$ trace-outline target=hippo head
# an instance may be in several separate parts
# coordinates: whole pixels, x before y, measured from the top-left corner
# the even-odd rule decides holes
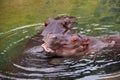
[[[45,27],[41,34],[43,36],[45,36],[50,33],[55,34],[60,33],[58,34],[63,34],[67,32],[68,31],[74,31],[74,29],[76,29],[73,24],[76,22],[76,19],[72,17],[67,17],[63,18],[62,17],[58,18],[49,18],[48,21],[45,22]],[[73,27],[74,27],[74,28],[73,29]]]

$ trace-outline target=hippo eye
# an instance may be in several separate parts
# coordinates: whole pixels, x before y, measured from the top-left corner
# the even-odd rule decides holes
[[[75,45],[74,47],[73,45],[73,49],[75,49],[79,47],[79,45]]]

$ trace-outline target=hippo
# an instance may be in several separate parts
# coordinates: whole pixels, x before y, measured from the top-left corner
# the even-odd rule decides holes
[[[83,55],[87,54],[94,53],[105,50],[110,49],[108,50],[112,50],[116,47],[119,47],[115,45],[118,43],[120,44],[120,35],[113,35],[97,37],[83,35],[75,32],[72,32],[72,31],[74,28],[73,24],[76,22],[76,18],[70,17],[64,17],[60,18],[60,17],[58,18],[54,18],[56,19],[51,18],[46,22],[45,23],[45,27],[41,34],[43,37],[42,42],[43,40],[43,44],[41,45],[46,52],[46,53],[50,55],[63,56],[74,56]]]

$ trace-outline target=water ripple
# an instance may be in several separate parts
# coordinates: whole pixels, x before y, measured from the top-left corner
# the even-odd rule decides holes
[[[27,28],[35,26],[43,26],[45,24],[41,23],[39,23],[35,24],[27,25],[15,28],[5,32],[0,33],[0,35],[6,34],[11,32],[16,31]]]

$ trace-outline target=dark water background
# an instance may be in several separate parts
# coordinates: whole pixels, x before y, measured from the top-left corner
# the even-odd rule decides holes
[[[93,36],[99,36],[109,34],[119,34],[120,32],[120,0],[0,0],[0,78],[9,79],[26,79],[57,80],[74,80],[72,79],[81,80],[85,80],[90,79],[92,80],[102,78],[102,77],[107,78],[112,78],[116,77],[115,80],[120,79],[120,66],[120,60],[116,60],[111,58],[109,59],[103,55],[97,55],[97,56],[92,54],[86,57],[68,58],[46,58],[41,51],[42,51],[42,49],[39,44],[30,46],[29,48],[24,51],[28,51],[26,52],[21,52],[21,50],[31,37],[34,35],[43,28],[43,22],[49,18],[50,17],[54,17],[62,15],[67,15],[74,16],[78,18],[78,22],[76,26],[78,27],[78,32],[79,32],[86,35]],[[120,54],[118,53],[118,58]]]

